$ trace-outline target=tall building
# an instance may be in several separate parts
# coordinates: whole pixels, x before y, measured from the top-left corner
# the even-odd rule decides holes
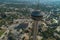
[[[31,17],[34,21],[33,28],[33,40],[37,40],[38,28],[38,22],[41,21],[42,21],[43,17],[43,15],[39,12],[41,11],[35,10],[37,11],[33,11],[31,15]]]

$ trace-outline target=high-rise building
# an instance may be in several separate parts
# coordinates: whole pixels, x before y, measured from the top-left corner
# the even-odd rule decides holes
[[[38,28],[38,22],[42,20],[43,19],[43,15],[41,15],[40,11],[36,11],[38,10],[34,11],[33,11],[31,15],[31,17],[34,21],[33,28],[33,40],[37,40]]]

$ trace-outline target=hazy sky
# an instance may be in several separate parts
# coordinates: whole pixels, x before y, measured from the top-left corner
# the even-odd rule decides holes
[[[60,0],[38,0],[40,1],[44,1],[42,2],[46,1],[45,2],[51,1],[49,2],[56,1],[60,1]],[[39,1],[37,0],[21,0],[23,1]],[[19,1],[20,1],[20,0],[16,0]]]
[[[60,0],[39,0],[42,1],[60,1]],[[26,1],[31,1],[29,0],[23,0]],[[15,1],[19,1],[21,0],[17,0]],[[33,0],[31,0],[33,1],[35,1]],[[38,0],[35,0],[36,1]]]
[[[0,0],[1,1],[29,1],[33,2],[34,1],[39,1],[37,0]],[[60,0],[38,0],[41,2],[49,2],[56,1],[60,1]]]
[[[60,1],[60,0],[40,0],[43,1]],[[24,0],[27,1],[31,1],[29,0]],[[19,1],[20,0],[18,0],[18,1]],[[33,0],[33,1],[34,1],[35,0]],[[36,1],[37,1],[38,0],[36,0]]]

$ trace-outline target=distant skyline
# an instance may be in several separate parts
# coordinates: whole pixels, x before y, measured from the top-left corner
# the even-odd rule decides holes
[[[39,1],[37,0],[0,0],[1,1]],[[60,1],[60,0],[38,0],[41,1]]]
[[[0,2],[4,2],[9,3],[18,2],[16,3],[21,2],[22,2],[26,1],[31,3],[38,2],[38,0],[0,0]],[[60,1],[60,0],[39,0],[40,3],[43,3],[47,2],[45,3],[50,2],[55,2],[53,1],[57,2],[55,1]]]

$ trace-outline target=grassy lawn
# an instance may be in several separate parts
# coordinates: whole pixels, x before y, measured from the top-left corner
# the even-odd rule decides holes
[[[0,31],[0,38],[1,36],[5,31],[6,30],[2,29]]]

